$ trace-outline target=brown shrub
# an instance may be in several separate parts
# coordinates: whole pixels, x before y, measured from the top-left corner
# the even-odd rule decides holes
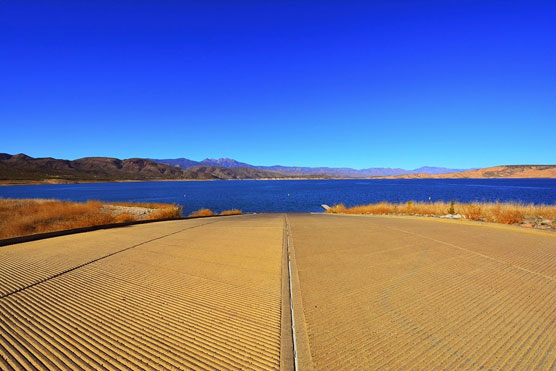
[[[182,207],[177,205],[165,205],[168,207],[164,208],[160,208],[155,211],[154,211],[147,216],[146,219],[152,220],[159,219],[171,219],[180,218],[182,215]]]
[[[193,212],[188,216],[192,217],[205,217],[212,216],[215,214],[209,209],[204,208]]]
[[[495,222],[505,224],[509,224],[518,223],[524,220],[524,217],[521,211],[517,208],[499,207],[501,208],[497,208],[493,218]]]
[[[484,216],[482,208],[480,204],[478,203],[473,203],[469,204],[462,204],[461,206],[462,210],[462,214],[468,219],[473,220],[481,220]]]
[[[131,214],[127,212],[124,212],[114,217],[114,222],[117,223],[122,223],[129,222],[137,220],[138,219]]]
[[[341,203],[333,206],[326,211],[326,213],[350,213],[346,207],[343,203]]]
[[[242,211],[238,209],[233,209],[229,210],[226,210],[221,212],[220,215],[224,216],[229,215],[241,215],[242,213]]]
[[[83,203],[36,199],[0,199],[0,238],[6,238],[25,235],[85,227],[121,222],[125,222],[144,219],[142,216],[135,216],[126,212],[116,215],[105,205],[98,201],[90,201]],[[147,217],[151,219],[181,217],[181,208],[175,205],[161,204],[154,204],[158,209]],[[126,203],[126,206],[139,206],[135,204]]]

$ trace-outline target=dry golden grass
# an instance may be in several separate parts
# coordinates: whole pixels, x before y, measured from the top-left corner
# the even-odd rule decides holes
[[[106,205],[98,201],[89,201],[82,203],[52,200],[32,199],[0,199],[0,238],[4,238],[84,227],[99,225],[132,221],[171,218],[181,218],[181,206],[167,204],[142,204],[122,203]],[[134,207],[155,209],[147,214],[137,215],[132,213]],[[116,214],[108,207],[112,205],[122,206],[130,209]]]
[[[124,202],[111,202],[110,205],[118,206],[133,207],[141,207],[153,209],[165,209],[169,207],[170,205],[174,206],[176,206],[172,204],[160,203],[144,203]]]
[[[156,209],[145,218],[151,220],[157,219],[161,219],[180,218],[182,215],[182,207],[180,206],[175,205],[171,204],[173,205],[166,205],[169,207],[164,208]]]
[[[453,213],[458,214],[467,219],[507,224],[511,224],[524,222],[527,217],[539,217],[551,219],[556,217],[556,205],[540,205],[513,203],[463,203],[455,202],[453,205]],[[327,213],[350,214],[406,215],[442,216],[450,213],[452,204],[445,202],[436,202],[432,203],[422,202],[414,202],[410,201],[406,203],[396,203],[382,202],[373,204],[353,206],[348,208],[343,204],[336,205],[326,211]]]
[[[229,215],[241,215],[242,213],[242,211],[238,209],[233,209],[229,210],[226,210],[221,212],[220,215],[224,216]]]
[[[206,217],[216,215],[211,211],[213,210],[203,208],[203,209],[198,210],[193,212],[188,216],[192,217]]]

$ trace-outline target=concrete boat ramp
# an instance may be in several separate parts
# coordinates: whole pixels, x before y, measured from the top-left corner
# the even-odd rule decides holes
[[[428,218],[299,214],[263,214],[170,221],[76,234],[0,247],[0,370],[25,369],[181,370],[186,369],[318,369],[431,369],[487,368],[556,369],[556,234],[513,227]]]

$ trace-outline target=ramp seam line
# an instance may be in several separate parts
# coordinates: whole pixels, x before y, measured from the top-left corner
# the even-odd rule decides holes
[[[291,272],[290,249],[290,239],[289,224],[286,215],[285,217],[286,241],[287,252],[288,264],[288,276],[289,288],[290,304],[291,322],[292,334],[293,348],[294,366],[294,370],[298,370],[298,357],[295,324],[295,319],[293,305],[293,296],[292,283]]]

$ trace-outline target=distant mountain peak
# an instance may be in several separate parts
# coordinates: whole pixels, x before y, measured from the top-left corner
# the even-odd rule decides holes
[[[231,158],[206,158],[201,161],[195,161],[184,158],[176,158],[178,159],[152,160],[157,162],[172,166],[178,166],[184,169],[188,169],[200,165],[224,167],[225,168],[252,168],[271,171],[276,171],[287,174],[294,175],[307,175],[318,176],[320,175],[327,176],[353,178],[360,178],[380,176],[390,176],[421,173],[433,174],[437,174],[457,172],[465,170],[426,166],[413,170],[409,170],[398,168],[372,168],[362,169],[342,168],[320,167],[307,167],[285,166],[278,165],[270,166],[256,166],[246,163],[240,162]]]
[[[31,157],[23,153],[21,153],[11,156],[16,159],[23,159],[28,160],[26,159],[31,159]]]
[[[186,158],[178,158],[174,159],[152,159],[152,162],[153,161],[171,166],[178,167],[183,169],[187,169],[200,165],[200,162],[191,160]]]
[[[221,158],[217,159],[207,158],[203,160],[202,159],[201,164],[205,164],[209,165],[220,166],[228,168],[241,167],[253,167],[255,166],[249,164],[240,162],[230,158]]]

